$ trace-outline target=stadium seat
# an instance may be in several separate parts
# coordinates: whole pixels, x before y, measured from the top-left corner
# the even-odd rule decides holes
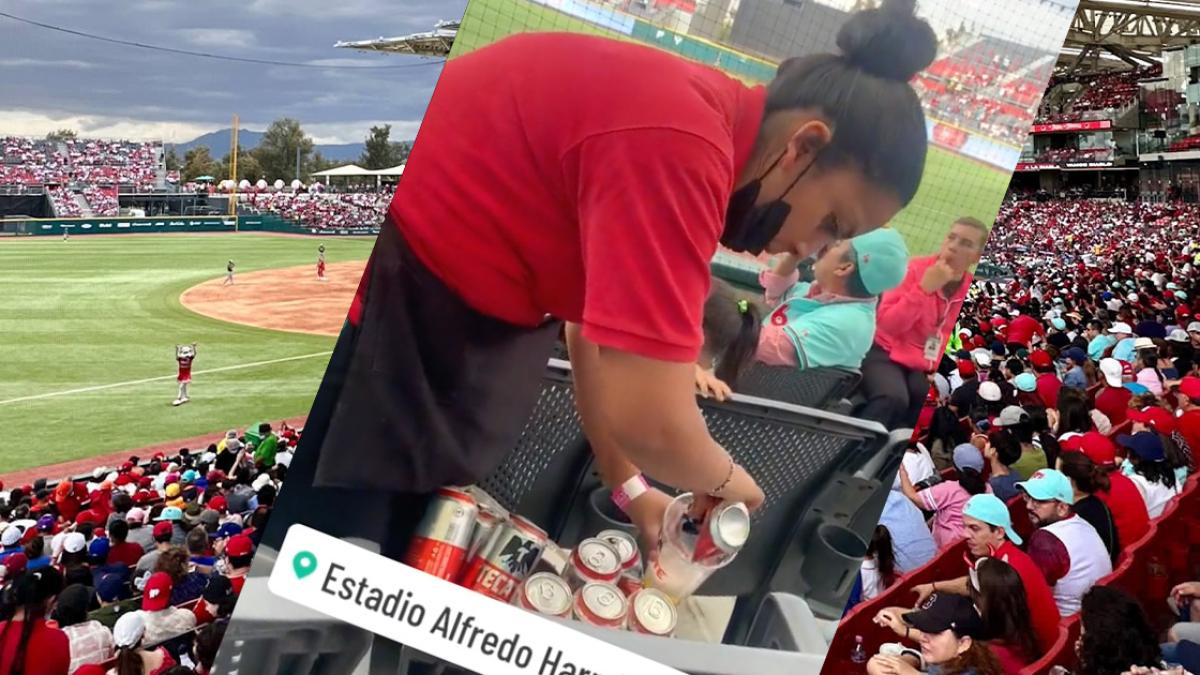
[[[913,607],[916,597],[911,590],[917,585],[961,577],[968,573],[964,557],[968,549],[965,540],[939,553],[927,564],[902,577],[894,584],[874,599],[857,605],[843,619],[829,649],[830,655],[849,655],[853,647],[856,636],[862,636],[868,654],[875,654],[882,643],[899,641],[897,637],[891,630],[876,625],[872,620],[880,610],[889,607]]]
[[[853,392],[861,378],[861,373],[856,369],[832,367],[806,369],[772,366],[756,363],[740,376],[735,388],[738,393],[791,404],[821,409],[828,409]]]
[[[1077,664],[1077,657],[1075,653],[1075,644],[1080,634],[1081,624],[1079,615],[1075,614],[1062,621],[1059,627],[1059,636],[1050,650],[1038,660],[1020,671],[1020,675],[1049,675],[1054,666],[1060,666],[1070,671],[1074,670]]]

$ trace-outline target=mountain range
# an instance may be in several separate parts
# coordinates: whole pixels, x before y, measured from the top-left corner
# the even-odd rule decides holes
[[[227,128],[205,134],[187,142],[175,144],[167,144],[167,149],[174,147],[181,161],[188,150],[201,146],[207,146],[213,158],[220,159],[229,153],[231,142],[231,129]],[[353,162],[359,159],[365,147],[361,142],[351,144],[341,144],[315,145],[314,149],[328,159],[343,162]],[[239,144],[246,149],[256,148],[263,136],[263,132],[244,130],[239,130]]]

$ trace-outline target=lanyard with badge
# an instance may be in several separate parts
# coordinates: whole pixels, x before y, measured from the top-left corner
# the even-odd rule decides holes
[[[929,336],[925,342],[924,351],[924,358],[931,367],[935,366],[937,361],[942,343],[941,336],[941,330],[947,318],[954,303],[952,299],[946,298],[946,307],[935,326],[935,330],[934,334]],[[937,296],[940,300],[942,296],[942,290],[938,289]]]

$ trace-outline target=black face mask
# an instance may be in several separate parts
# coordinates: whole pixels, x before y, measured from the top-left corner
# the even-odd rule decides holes
[[[725,221],[725,226],[720,243],[731,250],[759,255],[781,229],[790,213],[791,207],[784,199],[787,195],[815,163],[816,158],[801,172],[778,198],[762,204],[756,204],[761,188],[761,181],[783,159],[781,154],[761,176],[735,191],[730,198]]]

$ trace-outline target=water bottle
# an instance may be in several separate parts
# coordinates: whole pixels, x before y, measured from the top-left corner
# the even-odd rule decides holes
[[[864,645],[864,641],[862,635],[856,635],[854,647],[850,655],[850,659],[853,663],[860,664],[866,663],[868,659],[867,653]]]

